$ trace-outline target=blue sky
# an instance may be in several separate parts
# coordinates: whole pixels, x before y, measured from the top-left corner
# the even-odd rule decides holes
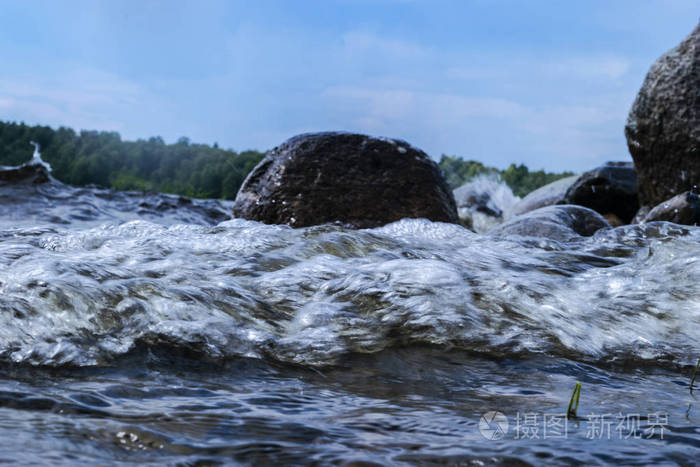
[[[236,149],[269,149],[297,133],[326,130],[344,130],[401,138],[437,157],[444,153],[476,159],[498,167],[522,162],[535,169],[583,171],[607,160],[629,160],[623,132],[626,115],[652,61],[679,42],[698,24],[700,5],[696,0],[577,1],[419,0],[157,1],[77,1],[1,0],[0,7],[0,120],[118,131],[126,140],[159,135],[172,142],[185,135],[194,141]]]

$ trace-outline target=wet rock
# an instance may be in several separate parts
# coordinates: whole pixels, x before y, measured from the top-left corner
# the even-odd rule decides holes
[[[679,45],[659,58],[650,69],[629,114],[625,130],[628,146],[638,172],[640,205],[654,206],[680,193],[687,191],[700,182],[700,24]]]
[[[556,204],[562,201],[568,189],[580,176],[576,175],[564,178],[541,187],[533,191],[526,196],[513,207],[511,213],[513,215],[521,215],[539,208]]]
[[[461,186],[453,191],[461,224],[480,233],[485,232],[494,226],[502,222],[505,214],[520,199],[513,194],[511,189],[499,178],[492,176],[482,175]]]
[[[676,196],[660,204],[652,209],[645,217],[643,222],[666,221],[686,225],[697,225],[700,221],[700,195],[694,193],[689,191]]]
[[[603,215],[614,214],[624,225],[630,222],[639,208],[637,193],[637,175],[632,162],[609,162],[597,168],[583,174],[569,187],[559,204],[573,204],[590,208]]]
[[[572,205],[556,205],[543,207],[511,219],[489,231],[490,235],[502,237],[514,235],[547,238],[560,241],[564,241],[576,238],[580,236],[590,236],[600,229],[610,227],[609,223],[598,213],[588,208]]]
[[[0,183],[21,183],[42,184],[50,181],[50,176],[48,171],[44,166],[36,164],[27,164],[17,167],[0,167]]]
[[[454,198],[437,164],[424,153],[403,141],[348,133],[329,132],[300,135],[292,138],[268,153],[246,178],[235,200],[233,211],[234,216],[271,224],[286,224],[299,227],[335,222],[354,228],[371,228],[406,218],[426,218],[433,221],[457,223],[458,219]]]

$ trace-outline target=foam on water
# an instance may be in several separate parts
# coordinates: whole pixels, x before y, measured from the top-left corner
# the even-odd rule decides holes
[[[375,230],[349,231],[333,227],[294,229],[233,219],[213,227],[197,225],[161,225],[140,221],[81,230],[16,230],[1,232],[0,308],[0,355],[12,361],[46,365],[99,365],[129,351],[138,343],[174,345],[198,350],[212,358],[246,356],[312,365],[328,365],[347,353],[375,352],[394,345],[430,344],[491,354],[547,353],[588,360],[653,360],[661,358],[687,365],[700,350],[700,230],[660,224],[621,228],[566,244],[539,240],[501,240],[474,234],[458,226],[408,219]]]

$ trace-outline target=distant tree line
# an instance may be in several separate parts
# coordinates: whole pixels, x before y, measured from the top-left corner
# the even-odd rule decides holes
[[[517,165],[511,164],[506,170],[501,170],[491,167],[485,166],[479,161],[467,160],[454,156],[442,155],[439,164],[448,182],[453,189],[462,185],[476,176],[484,174],[498,176],[509,186],[515,195],[522,197],[540,187],[559,179],[573,175],[574,172],[552,173],[541,170],[531,172],[524,164]]]
[[[263,157],[263,153],[251,150],[238,153],[234,151],[221,149],[217,145],[193,144],[185,137],[172,144],[166,144],[161,137],[153,137],[146,140],[122,141],[118,132],[81,131],[77,133],[72,129],[62,127],[56,130],[46,126],[29,126],[22,123],[0,123],[0,165],[18,165],[28,161],[32,156],[33,148],[28,142],[35,141],[40,145],[42,158],[51,165],[53,176],[65,183],[82,186],[91,184],[121,190],[140,190],[173,193],[193,197],[233,199],[246,176]]]
[[[265,155],[254,150],[239,152],[221,149],[218,145],[194,144],[184,137],[173,144],[166,144],[161,137],[152,137],[147,140],[123,141],[117,132],[77,131],[64,127],[53,129],[47,126],[29,126],[23,123],[0,123],[0,165],[20,165],[32,157],[33,148],[28,142],[34,141],[40,144],[42,158],[51,165],[55,177],[65,183],[81,186],[94,185],[121,190],[141,190],[179,194],[191,197],[234,199],[240,186],[247,175]],[[496,174],[520,197],[543,185],[572,174],[568,172],[558,174],[541,171],[530,172],[526,166],[513,164],[504,171],[485,166],[480,162],[443,155],[439,163],[450,185],[455,189],[478,174]]]

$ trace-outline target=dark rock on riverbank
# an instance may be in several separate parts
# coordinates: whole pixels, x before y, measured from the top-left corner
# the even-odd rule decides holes
[[[490,235],[502,237],[514,235],[540,237],[563,241],[572,239],[581,236],[590,236],[600,229],[610,227],[609,223],[598,213],[588,208],[572,205],[556,205],[543,207],[511,219],[489,231]]]
[[[653,208],[645,217],[643,222],[666,221],[686,225],[697,225],[700,221],[700,195],[690,192],[685,192],[666,201]]]
[[[271,224],[286,224],[299,227],[335,222],[354,228],[371,228],[406,218],[426,218],[433,221],[457,223],[458,219],[454,198],[438,166],[423,152],[403,141],[348,133],[328,132],[298,135],[269,152],[247,177],[237,195],[233,210],[234,216]]]
[[[629,223],[639,208],[637,193],[637,175],[632,162],[609,162],[597,168],[583,174],[569,187],[559,204],[572,204],[587,207],[605,216],[612,214],[624,224]]]
[[[44,166],[37,164],[27,164],[17,167],[0,167],[0,183],[25,183],[40,184],[49,182],[50,178],[49,172]]]
[[[580,177],[576,175],[561,179],[541,187],[527,195],[512,208],[512,215],[521,215],[539,208],[556,204],[562,200],[570,186]]]
[[[629,150],[635,162],[639,179],[639,197],[641,205],[654,206],[678,194],[689,190],[700,182],[700,23],[688,37],[677,46],[659,58],[651,67],[630,112],[625,129]]]

